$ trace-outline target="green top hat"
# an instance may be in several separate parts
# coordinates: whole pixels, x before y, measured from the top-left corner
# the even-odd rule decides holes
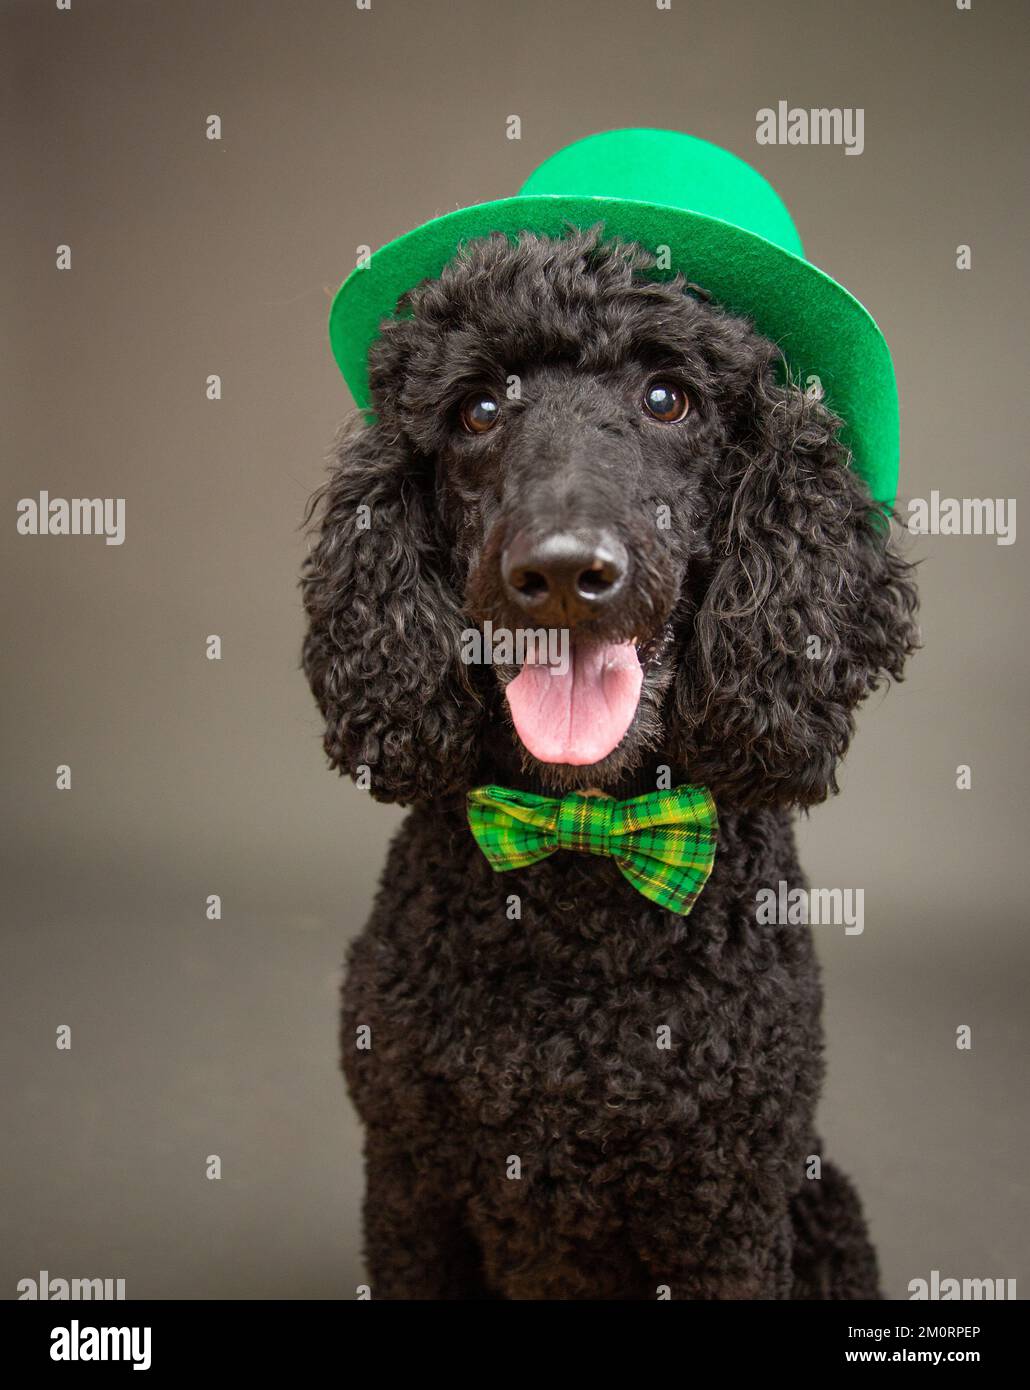
[[[431,220],[382,247],[348,277],[335,296],[328,322],[333,353],[359,408],[369,407],[367,352],[401,296],[424,279],[437,276],[463,243],[499,230],[514,239],[522,230],[554,236],[603,222],[606,235],[640,243],[657,254],[658,247],[669,247],[671,269],[653,272],[656,278],[669,278],[677,272],[704,288],[729,311],[750,317],[759,332],[779,345],[791,374],[802,382],[816,374],[823,387],[825,404],[847,422],[841,435],[875,500],[892,506],[897,486],[899,433],[897,393],[890,352],[874,319],[850,293],[808,261],[789,213],[772,186],[743,160],[712,144],[683,133],[633,128],[592,135],[560,150],[532,173],[517,196],[463,208]]]

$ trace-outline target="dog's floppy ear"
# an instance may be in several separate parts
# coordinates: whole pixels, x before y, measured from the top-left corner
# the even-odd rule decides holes
[[[457,596],[446,579],[443,545],[437,531],[431,483],[397,430],[381,423],[345,429],[337,442],[330,479],[313,501],[308,514],[317,524],[317,539],[304,566],[301,583],[309,627],[303,649],[303,666],[326,722],[324,746],[332,767],[357,776],[367,769],[370,793],[379,800],[410,802],[464,788],[479,711],[459,656],[462,624]]]
[[[706,783],[726,804],[812,805],[837,790],[835,771],[851,740],[856,706],[888,676],[901,680],[905,659],[917,645],[912,567],[893,550],[887,519],[849,463],[848,453],[836,438],[841,422],[795,387],[777,387],[763,371],[752,388],[738,447],[727,455],[725,490],[714,505],[712,571],[678,680],[675,698],[691,780]]]

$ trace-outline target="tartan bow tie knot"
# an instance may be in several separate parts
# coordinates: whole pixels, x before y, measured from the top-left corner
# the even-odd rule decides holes
[[[610,856],[612,829],[616,800],[606,796],[592,796],[588,798],[582,795],[572,794],[562,798],[557,802],[554,836],[556,849],[591,853],[601,856]],[[579,803],[588,800],[590,804],[584,808]]]
[[[685,786],[620,801],[604,794],[571,793],[559,799],[488,785],[469,792],[466,803],[469,824],[476,841],[494,870],[500,872],[531,865],[560,850],[588,853],[612,858],[626,879],[648,899],[679,915],[687,915],[708,879],[714,863],[718,826],[714,800],[706,788]]]

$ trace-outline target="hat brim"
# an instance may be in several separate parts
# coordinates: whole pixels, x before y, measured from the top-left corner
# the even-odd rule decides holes
[[[894,504],[898,475],[899,429],[897,390],[891,355],[879,327],[864,306],[837,282],[802,257],[731,223],[679,208],[616,198],[554,195],[524,195],[459,209],[430,221],[383,246],[350,275],[333,298],[328,331],[334,356],[359,408],[369,409],[368,352],[400,297],[426,278],[435,278],[463,244],[498,231],[513,239],[524,231],[556,237],[603,222],[606,236],[637,242],[653,251],[667,245],[672,268],[654,277],[668,278],[680,271],[730,312],[750,318],[758,331],[780,347],[793,378],[805,386],[810,375],[819,377],[826,405],[846,422],[840,434],[874,499],[888,507]]]

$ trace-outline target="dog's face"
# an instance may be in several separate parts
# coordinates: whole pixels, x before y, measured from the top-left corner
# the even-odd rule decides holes
[[[525,236],[516,246],[499,236],[477,243],[409,297],[403,316],[387,324],[369,362],[376,423],[343,439],[337,469],[322,495],[321,531],[303,578],[310,625],[304,664],[327,719],[326,749],[344,771],[367,766],[373,794],[403,801],[463,789],[482,773],[482,760],[519,767],[543,788],[613,787],[650,757],[675,761],[677,778],[710,786],[722,804],[808,804],[826,795],[851,734],[853,708],[886,672],[897,676],[914,640],[914,591],[876,510],[835,437],[840,423],[797,390],[776,385],[774,348],[691,286],[650,281],[646,254],[584,233],[557,240]],[[470,647],[470,628],[491,639]]]
[[[700,498],[699,470],[709,429],[682,355],[677,369],[659,370],[629,343],[609,342],[590,368],[546,360],[546,329],[510,371],[502,362],[460,402],[447,445],[443,450],[445,514],[451,521],[466,613],[487,632],[512,634],[515,656],[495,667],[524,759],[545,785],[607,784],[653,744],[673,662],[692,560],[700,560],[705,538],[697,523]],[[519,394],[511,399],[504,386],[515,378]]]

